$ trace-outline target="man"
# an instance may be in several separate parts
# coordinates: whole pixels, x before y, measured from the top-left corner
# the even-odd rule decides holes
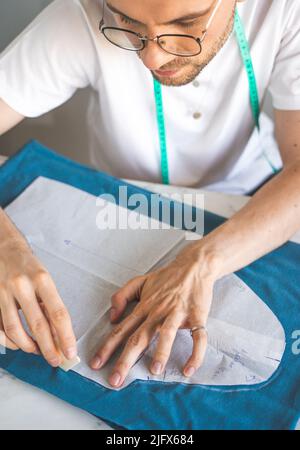
[[[153,87],[153,77],[162,84],[168,145],[170,183],[237,193],[247,193],[255,189],[271,176],[273,167],[281,168],[280,153],[283,169],[259,190],[245,207],[224,224],[201,240],[191,244],[170,264],[154,272],[131,280],[112,297],[111,321],[119,322],[128,302],[139,299],[133,312],[120,322],[101,346],[90,365],[96,370],[103,366],[122,342],[127,342],[109,380],[112,386],[120,386],[134,363],[158,331],[159,340],[150,370],[155,374],[161,373],[168,360],[176,333],[179,328],[192,328],[193,350],[182,371],[189,377],[202,365],[207,339],[205,327],[211,304],[213,287],[216,280],[247,265],[286,242],[300,227],[300,20],[300,5],[298,0],[190,0],[107,0],[104,5],[96,0],[57,0],[1,55],[0,63],[0,133],[4,133],[25,118],[39,116],[66,101],[79,88],[91,85],[95,91],[95,97],[90,109],[89,121],[92,135],[91,160],[99,168],[118,176],[155,181],[161,181],[159,148]],[[64,354],[71,359],[76,353],[76,344],[69,316],[50,276],[33,254],[25,241],[2,210],[0,216],[0,300],[2,336],[8,347],[29,352],[41,352],[50,364],[57,367],[60,362],[50,330],[55,329]],[[260,98],[270,89],[273,99],[277,143],[273,140],[269,121],[262,115],[260,135],[256,132],[250,106],[246,71],[243,65],[233,27],[236,7],[242,20],[252,53]],[[188,35],[199,51],[188,54],[187,45],[177,46],[178,35]],[[18,306],[22,309],[33,334],[34,340],[25,333],[18,315]],[[111,26],[128,30],[126,39],[120,40],[119,30],[104,29]]]

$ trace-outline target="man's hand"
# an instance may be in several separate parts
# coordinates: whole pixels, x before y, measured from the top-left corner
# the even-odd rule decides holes
[[[16,231],[11,230],[8,218],[4,214],[0,209],[1,229],[9,228],[8,237],[0,242],[0,344],[14,350],[20,349],[28,353],[41,353],[52,367],[58,367],[62,362],[56,347],[51,329],[55,331],[61,349],[67,359],[71,359],[77,355],[76,340],[72,328],[70,317],[58,293],[54,283],[49,274],[33,254],[25,239]],[[28,324],[32,337],[26,332],[20,319],[19,310],[21,308]]]
[[[125,309],[128,302],[135,300],[140,300],[131,314],[115,327],[100,348],[91,363],[91,369],[98,370],[107,362],[118,347],[127,339],[124,350],[119,358],[109,379],[110,384],[115,387],[121,386],[129,371],[141,354],[148,346],[155,334],[159,333],[158,342],[150,369],[153,374],[157,375],[163,372],[169,358],[178,329],[183,328],[205,327],[210,309],[214,282],[216,280],[214,266],[208,259],[200,258],[198,248],[191,245],[178,255],[172,263],[151,273],[132,279],[122,288],[115,293],[112,298],[111,321],[116,322],[121,316]],[[193,350],[183,369],[184,376],[190,377],[202,364],[207,344],[207,336],[204,328],[193,332]]]

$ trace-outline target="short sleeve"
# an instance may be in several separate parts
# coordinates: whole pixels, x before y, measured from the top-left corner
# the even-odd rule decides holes
[[[273,104],[274,108],[284,110],[300,110],[300,0],[287,0],[286,7],[285,20],[282,38],[279,51],[277,55],[273,71],[270,82],[269,89],[273,99]]]
[[[33,21],[21,35],[16,38],[0,56],[0,97],[10,106],[25,117],[37,117],[57,107],[67,101],[79,88],[83,88],[91,84],[96,62],[96,52],[89,27],[79,2],[75,0],[55,0]]]

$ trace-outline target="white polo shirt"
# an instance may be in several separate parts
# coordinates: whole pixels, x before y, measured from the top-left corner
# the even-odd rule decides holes
[[[15,110],[27,117],[37,117],[67,101],[77,89],[92,85],[94,93],[89,109],[90,159],[96,167],[115,176],[161,182],[160,151],[156,118],[152,75],[133,52],[128,52],[109,44],[97,29],[101,16],[101,0],[55,0],[0,56],[0,96]],[[250,106],[247,76],[241,58],[235,33],[233,33],[224,47],[193,83],[182,87],[163,87],[170,179],[171,184],[206,188],[233,193],[247,193],[273,173],[262,151],[267,153],[275,166],[280,167],[281,163],[270,120],[263,115],[260,137],[255,129]],[[268,88],[271,92],[275,109],[300,110],[300,0],[247,0],[237,5],[250,45],[258,84],[260,99],[264,99]]]

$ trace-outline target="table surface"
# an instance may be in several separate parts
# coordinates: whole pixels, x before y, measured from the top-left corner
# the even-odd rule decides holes
[[[0,368],[0,397],[1,401],[0,414],[0,430],[14,430],[18,429],[23,430],[61,430],[74,430],[78,429],[85,430],[110,430],[111,428],[102,421],[91,415],[69,404],[34,387],[22,382]],[[138,182],[130,180],[125,180],[142,187],[163,194],[171,194],[175,192],[182,194],[186,193],[195,194],[203,193],[204,197],[204,205],[206,210],[220,215],[224,217],[230,217],[247,203],[250,198],[242,196],[236,196],[224,194],[155,184],[144,182]],[[6,159],[0,156],[0,165]],[[295,240],[300,241],[300,236],[297,236]],[[297,427],[300,428],[300,420]]]

